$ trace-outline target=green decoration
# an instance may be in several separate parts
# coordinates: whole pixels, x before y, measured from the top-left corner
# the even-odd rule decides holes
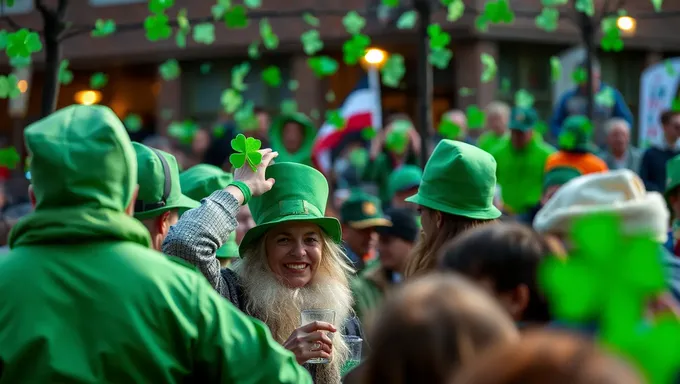
[[[6,30],[0,30],[0,50],[5,50],[7,46],[9,34]]]
[[[365,35],[361,34],[355,34],[343,44],[343,58],[345,63],[349,65],[354,65],[358,63],[361,58],[363,58],[366,51],[369,46],[371,41],[369,37]]]
[[[184,32],[180,30],[179,29],[175,37],[175,39],[176,45],[180,48],[186,48],[187,40],[187,34]]]
[[[541,0],[541,4],[545,7],[554,7],[562,5],[567,5],[569,1],[570,0]]]
[[[428,35],[430,39],[430,46],[431,50],[437,50],[446,48],[449,44],[451,40],[451,36],[447,32],[443,31],[440,25],[433,23],[428,26],[427,31]]]
[[[411,124],[408,121],[401,120],[393,122],[391,130],[387,134],[385,138],[385,147],[390,151],[398,155],[405,153],[408,147],[409,139],[409,132],[412,128]]]
[[[326,121],[337,129],[339,130],[344,129],[346,121],[345,120],[340,113],[340,111],[336,110],[330,110],[326,112]]]
[[[257,172],[257,166],[262,162],[262,155],[259,151],[261,147],[261,141],[252,137],[247,138],[242,134],[238,134],[231,142],[232,149],[236,152],[230,155],[229,160],[233,167],[237,169],[242,167],[247,163],[253,172]]]
[[[458,139],[461,135],[462,130],[459,125],[451,121],[448,117],[441,118],[441,120],[439,125],[437,129],[438,133],[445,138],[449,139],[454,140]]]
[[[465,9],[465,5],[463,0],[453,0],[448,4],[447,21],[454,22],[460,19],[464,15]]]
[[[25,68],[32,64],[32,60],[31,57],[24,57],[19,56],[11,58],[10,57],[9,63],[11,67],[19,69],[21,68]]]
[[[534,96],[529,92],[523,89],[519,89],[515,94],[514,101],[515,99],[515,105],[521,108],[532,108],[535,100]]]
[[[453,54],[451,50],[447,48],[437,49],[430,52],[429,59],[430,63],[434,66],[440,69],[446,69],[448,66]]]
[[[470,88],[466,87],[461,87],[460,89],[459,87],[458,94],[461,96],[466,97],[474,95],[476,93],[475,89]]]
[[[149,0],[148,5],[149,11],[153,13],[161,13],[170,8],[174,5],[174,0]]]
[[[169,23],[169,20],[167,16],[163,14],[156,14],[149,16],[145,19],[144,26],[146,32],[146,36],[148,40],[153,41],[163,40],[169,38],[172,33],[172,29]]]
[[[248,47],[248,57],[252,59],[257,59],[260,57],[259,46],[259,42],[255,41],[257,42],[252,42]]]
[[[254,104],[251,100],[247,102],[243,103],[241,107],[234,113],[234,119],[236,123],[238,130],[242,132],[254,131],[254,130],[258,129],[258,121],[254,113]]]
[[[651,0],[651,2],[654,8],[655,12],[661,12],[662,10],[663,0]]]
[[[671,110],[674,112],[680,112],[680,100],[676,98],[672,101]]]
[[[261,75],[262,79],[265,83],[271,87],[277,87],[281,84],[282,80],[281,73],[279,68],[275,66],[269,66],[263,71]]]
[[[94,89],[100,89],[106,86],[108,82],[108,76],[104,73],[100,72],[96,72],[98,73],[93,74],[90,79],[90,87]]]
[[[251,68],[250,64],[248,62],[244,62],[239,65],[233,67],[231,74],[231,84],[233,89],[237,91],[242,92],[247,89],[247,85],[245,84],[245,80]]]
[[[297,103],[295,100],[291,99],[286,99],[281,103],[280,107],[282,114],[293,114],[297,112],[298,112],[298,108]]]
[[[373,127],[365,127],[361,132],[361,136],[363,140],[369,141],[376,137],[377,136],[377,132],[375,128]]]
[[[469,129],[474,130],[483,128],[485,123],[485,114],[478,106],[474,105],[469,105],[466,110],[467,124]]]
[[[583,85],[587,82],[587,78],[588,74],[586,69],[582,67],[577,67],[572,74],[572,81],[578,85]]]
[[[279,44],[279,39],[277,35],[273,32],[272,28],[267,19],[263,19],[260,23],[260,35],[262,39],[264,47],[267,49],[272,50],[277,48]]]
[[[614,92],[612,88],[607,87],[600,90],[595,96],[595,100],[596,104],[610,108],[615,105],[615,96]]]
[[[576,10],[585,14],[590,17],[594,17],[595,11],[593,0],[575,0],[575,6]]]
[[[383,84],[389,87],[396,88],[399,86],[404,76],[406,71],[404,61],[405,61],[403,56],[399,54],[391,54],[386,61],[381,69],[381,75]]]
[[[319,79],[333,74],[339,69],[339,64],[333,58],[326,56],[321,56],[317,57],[314,57],[307,60],[308,65]]]
[[[227,113],[234,113],[243,103],[243,98],[241,94],[237,90],[231,89],[227,89],[222,93],[221,98],[221,104]]]
[[[416,24],[418,19],[418,15],[415,10],[411,10],[403,13],[397,21],[396,25],[398,29],[413,29]]]
[[[667,60],[664,61],[664,66],[668,75],[672,77],[673,77],[676,75],[676,71],[671,61],[667,59]]]
[[[288,85],[287,86],[290,91],[294,91],[298,89],[299,87],[299,83],[297,80],[293,79],[292,79],[288,81]]]
[[[559,16],[559,12],[556,8],[544,7],[541,12],[535,19],[535,23],[538,28],[544,30],[548,32],[553,32],[558,29]]]
[[[7,35],[6,52],[7,56],[11,58],[18,57],[29,57],[34,53],[39,52],[42,48],[42,44],[39,35],[35,32],[31,32],[27,29],[23,28],[15,32]]]
[[[262,4],[262,0],[244,0],[244,4],[249,8],[256,9],[256,8],[260,8]]]
[[[309,13],[304,13],[302,17],[305,22],[306,23],[311,26],[316,27],[320,26],[320,22],[318,18],[313,15]]]
[[[69,64],[69,60],[62,60],[60,64],[58,76],[59,83],[63,85],[67,85],[71,83],[73,80],[73,74],[68,68]]]
[[[324,47],[323,41],[322,41],[318,30],[310,30],[303,33],[300,37],[303,47],[305,54],[312,56],[321,51]]]
[[[493,80],[496,75],[497,70],[497,66],[494,58],[492,55],[485,53],[480,54],[480,58],[483,68],[481,76],[481,80],[483,83],[487,83]]]
[[[107,36],[113,34],[116,30],[116,24],[114,20],[110,19],[105,20],[101,19],[97,19],[95,23],[95,27],[91,33],[91,37],[102,37]]]
[[[191,144],[195,135],[198,130],[198,126],[190,120],[186,120],[182,122],[172,122],[168,127],[168,133],[170,136],[175,138],[183,144]]]
[[[142,127],[142,120],[140,116],[136,114],[130,114],[123,121],[125,126],[129,132],[138,132]]]
[[[343,18],[342,22],[346,30],[349,34],[354,35],[359,34],[366,24],[366,20],[355,11],[349,11]]]
[[[17,86],[18,80],[15,75],[11,74],[7,76],[0,76],[0,99],[7,99],[5,98],[13,99],[19,96],[21,92],[20,91]]]
[[[224,14],[224,19],[225,25],[229,28],[235,29],[239,29],[246,28],[249,23],[247,15],[247,11],[245,7],[240,5],[236,5],[226,10]]]
[[[603,19],[601,24],[603,32],[600,45],[604,51],[608,52],[612,51],[617,52],[623,50],[624,44],[621,38],[621,32],[617,25],[617,19],[614,17],[610,17]]]
[[[561,79],[562,69],[562,65],[560,59],[554,56],[550,58],[551,76],[552,83],[553,82],[557,82]]]
[[[20,157],[18,153],[14,147],[8,147],[0,149],[0,166],[5,167],[11,170],[15,169],[20,162]]]
[[[399,4],[400,0],[381,0],[381,4],[384,6],[394,8],[392,7],[397,7]]]
[[[163,63],[159,67],[159,72],[164,81],[170,81],[175,79],[180,76],[181,70],[180,66],[178,61],[174,59],[170,59]]]
[[[497,24],[502,23],[509,24],[514,21],[515,15],[511,9],[509,5],[508,0],[496,0],[494,1],[489,1],[486,3],[481,17],[489,23]]]
[[[199,70],[200,70],[201,74],[205,75],[206,74],[210,73],[210,72],[212,68],[212,64],[208,62],[206,63],[202,63]]]
[[[368,163],[369,157],[369,152],[364,148],[359,147],[352,149],[348,155],[349,164],[359,170],[363,170]],[[366,128],[371,130],[373,128]]]
[[[215,25],[209,22],[205,22],[207,23],[203,23],[195,25],[193,29],[193,39],[198,43],[209,45],[214,43],[215,39]]]

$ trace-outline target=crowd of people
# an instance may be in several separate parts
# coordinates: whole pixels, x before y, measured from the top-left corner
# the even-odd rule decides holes
[[[229,163],[230,139],[239,131],[232,122],[225,125],[227,134],[218,138],[202,129],[188,156],[180,155],[169,139],[154,137],[142,143],[132,142],[120,119],[108,107],[76,105],[65,108],[25,128],[25,142],[30,155],[30,184],[22,213],[3,218],[7,246],[0,262],[0,383],[203,382],[246,383],[453,383],[457,384],[526,383],[647,383],[650,374],[641,365],[598,346],[598,324],[570,324],[556,317],[538,276],[540,265],[549,258],[568,259],[579,243],[570,230],[575,221],[605,213],[619,218],[624,236],[650,236],[668,272],[665,292],[650,299],[646,313],[650,320],[670,312],[680,317],[680,144],[680,113],[670,110],[660,116],[665,143],[641,152],[630,144],[631,115],[620,99],[591,120],[583,114],[580,88],[563,96],[545,136],[538,131],[540,117],[532,108],[495,102],[486,107],[485,129],[469,129],[463,112],[452,111],[443,116],[458,128],[454,138],[432,132],[431,142],[423,143],[406,115],[392,115],[374,139],[349,133],[333,150],[334,166],[325,172],[315,169],[312,153],[316,130],[303,114],[270,117],[258,109],[258,127],[246,133],[262,141],[261,163],[236,167]],[[425,167],[417,162],[422,151],[430,151]],[[393,145],[395,132],[402,132],[402,145]]]

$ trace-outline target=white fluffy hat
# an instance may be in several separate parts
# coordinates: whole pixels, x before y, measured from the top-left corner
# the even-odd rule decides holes
[[[533,226],[538,232],[559,235],[567,234],[574,219],[597,213],[608,213],[618,215],[622,220],[622,229],[625,234],[639,234],[647,232],[654,235],[658,241],[663,242],[667,241],[669,214],[666,203],[662,195],[656,192],[647,192],[641,179],[633,172],[629,170],[617,170],[601,173],[597,173],[581,176],[570,181],[559,189],[548,202],[537,214],[533,222]]]

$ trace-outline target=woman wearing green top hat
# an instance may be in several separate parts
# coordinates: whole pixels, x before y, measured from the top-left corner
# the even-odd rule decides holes
[[[234,171],[234,182],[202,200],[201,206],[185,213],[170,231],[163,245],[164,253],[184,259],[196,265],[222,296],[228,299],[241,310],[265,322],[278,342],[294,353],[298,362],[305,365],[317,383],[339,383],[341,370],[349,351],[342,337],[329,337],[340,329],[344,334],[361,335],[359,323],[351,314],[352,301],[348,281],[350,269],[340,248],[341,234],[340,223],[334,218],[324,217],[328,193],[328,185],[323,175],[311,167],[294,163],[280,163],[268,166],[278,154],[268,149],[260,151],[264,157],[254,173],[248,165]],[[257,225],[247,232],[240,245],[241,260],[233,265],[233,270],[221,269],[215,253],[226,241],[237,225],[236,216],[240,206],[247,202]],[[333,323],[317,322],[300,327],[301,311],[307,309],[331,309],[336,313]],[[315,357],[331,359],[329,364],[304,364]]]
[[[444,244],[466,230],[494,221],[501,216],[501,212],[493,205],[493,201],[496,187],[496,162],[490,154],[474,146],[458,141],[442,139],[436,147],[426,165],[418,192],[405,200],[419,205],[421,216],[422,234],[410,257],[404,277],[409,278],[434,270],[437,264],[437,256]]]

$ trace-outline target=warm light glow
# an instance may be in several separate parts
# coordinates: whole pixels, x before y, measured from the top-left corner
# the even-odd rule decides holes
[[[80,104],[85,105],[92,105],[96,104],[101,100],[102,96],[99,91],[91,90],[81,91],[76,93],[74,97],[75,101]]]
[[[22,79],[17,82],[17,87],[21,93],[25,93],[27,91],[28,87],[28,85],[27,81]]]
[[[364,56],[364,60],[367,64],[378,66],[382,64],[387,58],[387,53],[383,50],[376,48],[371,48],[367,50]]]
[[[629,16],[622,16],[617,19],[617,26],[621,31],[626,32],[632,32],[635,30],[636,26],[636,20],[633,18]]]

